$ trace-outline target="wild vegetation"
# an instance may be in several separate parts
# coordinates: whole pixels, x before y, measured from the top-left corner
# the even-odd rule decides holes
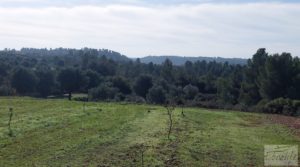
[[[265,144],[282,144],[299,145],[300,141],[296,130],[290,129],[280,124],[275,124],[269,119],[270,115],[219,110],[211,110],[195,108],[184,108],[184,118],[181,114],[181,108],[176,108],[172,113],[172,131],[168,140],[169,118],[165,108],[157,105],[137,104],[132,104],[121,102],[92,102],[86,103],[83,109],[84,102],[78,101],[70,101],[66,99],[46,99],[22,97],[0,97],[0,166],[111,166],[201,166],[263,166],[264,162],[263,150]],[[13,132],[13,137],[9,136],[9,130],[6,126],[10,116],[9,106],[14,106],[14,114],[11,120],[11,128]]]
[[[37,49],[7,50],[0,51],[0,95],[22,95],[37,97],[61,96],[67,94],[71,101],[73,93],[86,93],[90,101],[125,101],[156,104],[165,104],[167,100],[178,104],[182,103],[186,106],[196,106],[212,108],[218,108],[275,113],[296,116],[300,114],[300,61],[298,57],[293,57],[288,53],[270,55],[263,49],[259,49],[253,56],[246,65],[200,61],[186,61],[184,65],[179,66],[175,65],[167,58],[162,64],[141,63],[139,59],[132,61],[118,53],[106,50],[87,49],[61,49]]]

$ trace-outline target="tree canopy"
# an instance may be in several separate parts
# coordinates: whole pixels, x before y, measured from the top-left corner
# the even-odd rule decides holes
[[[50,95],[58,95],[69,94],[69,99],[71,99],[72,93],[84,93],[89,94],[90,100],[105,100],[143,102],[162,104],[169,100],[184,101],[185,105],[190,105],[215,108],[241,108],[238,106],[247,106],[246,109],[257,106],[274,106],[274,103],[298,105],[290,100],[300,100],[300,61],[298,57],[293,57],[290,53],[272,54],[268,54],[264,48],[258,49],[251,59],[249,59],[247,64],[231,64],[226,62],[206,61],[202,60],[194,61],[187,61],[181,65],[174,65],[172,61],[167,58],[161,65],[150,62],[146,64],[141,62],[140,59],[132,60],[126,59],[120,54],[106,50],[89,49],[85,48],[80,50],[59,48],[54,50],[40,49],[5,50],[0,51],[0,95],[14,95],[12,94],[46,97]],[[281,98],[288,99],[288,103],[284,100],[277,100]]]

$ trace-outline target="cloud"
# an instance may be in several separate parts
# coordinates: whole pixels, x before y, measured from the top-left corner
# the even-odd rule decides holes
[[[260,47],[265,47],[272,52],[278,52],[287,51],[299,56],[300,50],[300,22],[298,21],[300,16],[300,4],[268,3],[224,4],[186,4],[167,6],[169,5],[158,5],[154,6],[142,5],[138,6],[134,5],[125,5],[117,4],[92,6],[82,5],[71,7],[41,7],[37,8],[29,7],[0,7],[0,46],[4,48],[39,47],[64,47],[79,48],[83,47],[104,48],[113,49],[129,56],[164,55],[205,56],[249,57]]]

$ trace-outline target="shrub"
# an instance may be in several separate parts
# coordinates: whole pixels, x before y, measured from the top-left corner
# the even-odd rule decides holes
[[[161,104],[165,103],[166,99],[166,97],[164,89],[160,86],[154,86],[156,87],[152,87],[149,91],[147,95],[147,100],[152,103],[157,104]]]
[[[0,96],[10,96],[15,94],[15,90],[12,88],[8,86],[2,85],[4,86],[0,86]]]
[[[88,97],[73,97],[72,99],[75,101],[88,101]]]
[[[114,100],[118,102],[123,101],[124,101],[126,97],[122,92],[121,94],[120,92],[116,94],[114,98]]]
[[[217,100],[217,98],[216,94],[208,94],[198,93],[194,100],[197,101],[206,101]]]
[[[245,111],[245,112],[249,111],[249,107],[244,104],[238,104],[234,105],[232,109],[235,110],[241,111]]]
[[[37,79],[33,72],[27,69],[23,68],[18,68],[20,69],[15,70],[12,76],[12,80],[11,81],[12,87],[15,88],[18,93],[22,94],[26,94],[34,92],[36,87],[37,81]]]
[[[125,101],[128,102],[141,103],[145,103],[146,102],[144,98],[139,96],[132,95],[128,95],[125,97]]]
[[[151,77],[146,75],[141,75],[143,76],[139,76],[135,82],[133,86],[133,88],[136,94],[140,96],[145,98],[147,94],[149,89],[153,86],[152,79]]]
[[[130,94],[132,92],[131,89],[129,82],[124,78],[122,77],[116,76],[118,77],[114,77],[112,80],[112,84],[114,88],[115,87],[118,88],[121,93],[124,94]]]
[[[300,106],[300,102],[296,100],[287,99],[281,98],[277,98],[279,99],[275,99],[265,104],[262,109],[263,111],[264,112],[278,114],[282,114],[291,116],[295,116],[300,113],[297,113],[298,109],[299,111]]]
[[[210,108],[213,109],[223,108],[223,105],[220,104],[216,101],[215,100],[203,101],[190,100],[185,102],[185,106],[192,107]]]
[[[183,90],[187,99],[194,99],[197,94],[198,94],[199,90],[196,86],[190,85],[188,85],[184,87]]]
[[[104,84],[100,85],[99,87],[90,89],[88,93],[89,99],[92,100],[103,100],[114,99],[118,92],[118,89],[114,88]]]
[[[88,80],[87,89],[95,88],[96,87],[101,83],[103,79],[102,78],[97,72],[92,70],[87,70],[89,71],[86,71],[85,75],[87,76]]]
[[[296,110],[294,114],[296,115],[294,116],[300,116],[300,100],[294,100],[293,103],[294,108],[296,108]]]

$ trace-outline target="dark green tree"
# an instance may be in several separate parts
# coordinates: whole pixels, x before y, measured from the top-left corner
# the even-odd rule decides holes
[[[164,89],[160,86],[153,86],[149,91],[147,95],[147,100],[152,103],[157,104],[164,104],[166,100],[166,97]]]
[[[88,93],[90,101],[91,100],[106,100],[115,98],[116,94],[117,96],[118,90],[118,89],[113,87],[108,83],[104,83],[95,88],[90,89]]]
[[[113,76],[116,72],[116,64],[115,62],[111,60],[106,58],[106,56],[103,56],[98,60],[90,63],[89,68],[97,72],[103,76]]]
[[[284,53],[280,55],[276,54],[268,57],[264,67],[259,74],[258,83],[260,95],[264,98],[270,100],[281,97],[287,97],[288,91],[289,86],[292,85],[293,73],[293,59],[291,55],[287,53]]]
[[[293,60],[293,72],[292,83],[293,84],[289,85],[288,90],[288,97],[292,99],[300,99],[300,92],[299,94],[300,90],[300,59],[297,57],[296,56]]]
[[[72,93],[75,91],[78,91],[87,84],[87,79],[80,70],[71,68],[67,68],[69,69],[65,69],[60,72],[57,79],[59,81],[62,90],[68,93],[68,98],[70,101],[72,97]]]
[[[161,72],[161,75],[166,81],[171,82],[172,82],[174,78],[173,75],[173,65],[171,60],[167,59],[163,62]]]
[[[131,89],[129,82],[124,78],[119,76],[117,76],[112,79],[112,83],[113,87],[118,88],[120,92],[126,95],[131,93],[132,92]]]
[[[229,79],[219,78],[217,82],[217,87],[218,93],[217,93],[219,100],[220,100],[224,103],[226,104],[227,103],[231,104],[235,103],[235,98],[232,92],[233,90],[232,86],[232,82]]]
[[[23,94],[31,93],[35,91],[37,82],[37,79],[33,72],[32,72],[27,69],[23,68],[19,68],[15,70],[12,76],[12,81],[11,81],[13,88],[15,88],[16,89],[18,93]]]
[[[53,72],[49,70],[47,71],[41,71],[37,72],[38,79],[37,90],[42,97],[46,97],[50,95],[54,86],[55,86],[55,77]]]
[[[96,71],[90,70],[89,70],[85,72],[85,74],[88,80],[87,89],[87,90],[99,86],[102,80],[101,74],[100,76]]]
[[[150,76],[146,75],[142,75],[138,77],[134,84],[133,88],[136,94],[140,96],[145,98],[147,94],[149,89],[153,86],[152,79]]]
[[[246,68],[244,74],[244,79],[241,84],[241,92],[239,98],[240,103],[242,103],[246,105],[254,105],[258,103],[261,99],[261,96],[259,92],[259,76],[263,74],[265,64],[268,57],[268,54],[264,48],[260,48],[253,56],[252,59],[249,60]]]
[[[198,94],[199,90],[197,87],[190,84],[186,86],[183,88],[184,95],[185,93],[185,98],[190,100],[194,99],[197,94]]]

